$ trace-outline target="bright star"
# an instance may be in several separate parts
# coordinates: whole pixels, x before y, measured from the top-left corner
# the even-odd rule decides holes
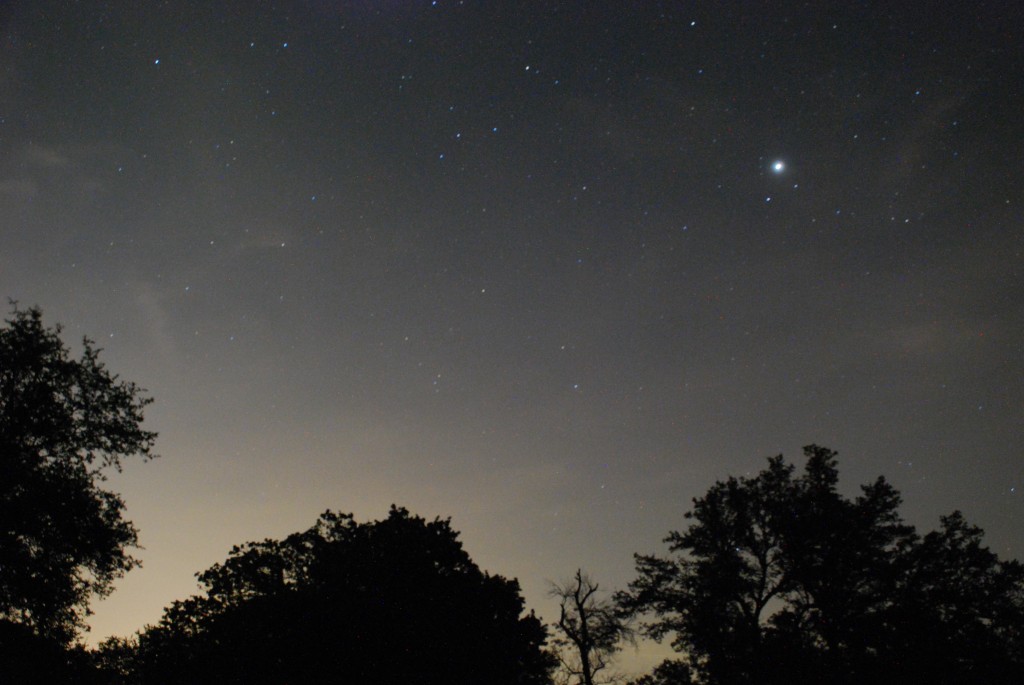
[[[785,164],[782,160],[778,160],[772,163],[772,170],[776,173],[782,173],[785,169]]]

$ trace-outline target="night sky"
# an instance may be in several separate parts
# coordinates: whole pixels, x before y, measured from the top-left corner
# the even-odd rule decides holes
[[[904,495],[907,520],[928,531],[956,507],[987,532],[988,544],[1003,557],[1024,557],[1024,14],[1014,2],[853,3],[526,2],[431,0],[172,0],[168,2],[7,0],[0,12],[0,294],[43,309],[46,322],[65,324],[65,339],[96,338],[108,367],[153,395],[146,426],[160,433],[157,462],[132,462],[111,481],[141,533],[143,567],[130,573],[93,616],[91,642],[157,621],[165,604],[196,591],[194,573],[224,559],[232,544],[306,530],[327,507],[376,520],[395,502],[429,518],[450,516],[475,561],[490,571],[520,578],[529,605],[553,620],[547,586],[582,567],[611,590],[633,578],[633,552],[662,552],[661,540],[716,478],[754,473],[780,451],[800,464],[802,446],[812,442],[838,449],[844,492],[883,473]]]

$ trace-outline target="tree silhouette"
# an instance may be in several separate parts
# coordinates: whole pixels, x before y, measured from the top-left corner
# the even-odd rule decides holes
[[[801,476],[779,456],[769,460],[768,467],[754,478],[731,478],[713,485],[703,497],[695,499],[688,529],[665,538],[673,557],[637,556],[638,578],[617,599],[626,610],[649,613],[645,632],[658,640],[670,635],[681,656],[641,682],[649,683],[691,682],[722,684],[809,682],[850,683],[1016,683],[1024,669],[1024,571],[1017,561],[1002,561],[981,545],[982,532],[957,513],[943,519],[942,529],[921,538],[899,518],[900,494],[881,478],[861,488],[861,494],[851,500],[839,494],[835,452],[813,445],[805,448],[806,464]]]
[[[544,650],[546,631],[534,614],[526,614],[517,581],[482,572],[465,552],[448,520],[427,521],[394,506],[385,520],[360,524],[352,516],[325,512],[311,529],[288,537],[235,547],[227,560],[198,575],[205,593],[169,606],[160,624],[143,631],[129,651],[122,644],[108,645],[108,653],[120,652],[122,671],[131,671],[129,681],[152,683],[280,683],[284,682],[394,684],[547,683],[555,658]]]
[[[14,685],[85,685],[105,683],[107,678],[95,666],[93,655],[80,644],[68,647],[55,640],[35,633],[30,626],[10,621],[0,621],[0,681]]]
[[[665,660],[653,669],[651,673],[631,681],[631,685],[676,685],[693,682],[693,674],[688,664],[680,660]]]
[[[579,568],[571,581],[551,587],[550,595],[560,601],[560,613],[556,628],[560,635],[555,644],[563,648],[559,655],[563,670],[570,680],[581,685],[593,685],[597,683],[615,681],[601,679],[601,675],[610,665],[611,659],[620,648],[622,640],[633,641],[633,633],[628,617],[619,612],[613,602],[599,595],[599,585]]]
[[[895,630],[888,631],[892,651],[898,651],[905,665],[904,670],[932,683],[984,682],[989,683],[1019,683],[1024,672],[1024,566],[1015,561],[1002,561],[982,544],[983,530],[966,522],[959,511],[942,518],[940,529],[929,533],[903,559],[904,570],[898,586],[899,602],[891,609]]]
[[[100,488],[105,469],[120,469],[122,459],[129,456],[149,457],[156,434],[140,429],[144,407],[150,402],[133,383],[122,382],[108,372],[98,358],[99,350],[86,338],[81,358],[73,359],[60,338],[61,327],[44,328],[39,309],[15,309],[0,332],[0,620],[28,626],[35,634],[67,645],[83,625],[91,596],[110,593],[113,581],[138,563],[126,551],[137,544],[137,531],[123,515],[124,503],[117,494]]]

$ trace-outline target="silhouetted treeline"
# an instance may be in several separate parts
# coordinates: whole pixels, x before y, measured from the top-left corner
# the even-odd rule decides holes
[[[668,535],[669,556],[637,555],[637,578],[609,602],[583,572],[553,591],[562,604],[551,647],[546,626],[526,609],[518,583],[480,570],[464,550],[448,520],[426,520],[394,506],[384,520],[358,524],[351,516],[327,512],[306,532],[234,547],[227,559],[198,575],[202,593],[168,606],[161,621],[130,638],[112,638],[93,652],[76,643],[92,596],[109,593],[114,581],[137,564],[128,552],[138,537],[118,494],[102,489],[104,469],[117,469],[127,456],[149,457],[156,436],[140,427],[147,399],[137,387],[108,373],[88,339],[80,359],[72,359],[56,328],[44,328],[38,309],[15,310],[0,331],[0,683],[142,685],[225,683],[358,683],[362,685],[547,684],[558,662],[567,685],[604,683],[621,640],[631,638],[634,624],[647,636],[669,639],[680,654],[637,681],[637,685],[719,685],[846,684],[1013,685],[1024,682],[1024,565],[1000,558],[983,545],[983,532],[956,512],[942,519],[940,529],[921,536],[899,516],[900,494],[881,477],[850,499],[839,494],[836,454],[810,445],[803,472],[776,456],[758,476],[720,481],[694,502],[687,528]]]

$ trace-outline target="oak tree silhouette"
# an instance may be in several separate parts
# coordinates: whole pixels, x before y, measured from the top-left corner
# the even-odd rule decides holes
[[[99,360],[99,350],[86,338],[80,358],[75,359],[60,338],[61,327],[45,328],[39,308],[16,308],[0,332],[0,620],[28,627],[34,634],[67,645],[83,626],[90,596],[110,593],[114,581],[138,563],[127,551],[137,545],[137,531],[125,516],[122,498],[101,486],[109,469],[119,470],[124,457],[150,458],[156,434],[142,429],[143,409],[150,401],[138,387],[111,374]],[[22,634],[13,628],[4,634]]]
[[[285,682],[326,683],[358,682],[369,685],[490,683],[500,685],[547,683],[555,658],[545,650],[545,626],[531,613],[525,615],[518,582],[481,571],[464,550],[448,520],[426,520],[393,506],[387,519],[360,524],[350,515],[325,512],[311,529],[285,538],[235,546],[227,560],[198,575],[205,592],[170,606],[159,624],[142,632],[130,657],[137,680],[146,683],[281,683]]]
[[[644,632],[657,639],[669,637],[681,656],[640,682],[647,683],[695,682],[722,685],[764,683],[1014,683],[1024,674],[1024,567],[1015,560],[1003,561],[982,545],[982,530],[968,524],[958,512],[942,519],[942,528],[921,538],[899,517],[900,494],[882,478],[861,487],[861,495],[849,500],[837,491],[836,452],[813,445],[805,448],[806,466],[800,475],[779,456],[769,459],[768,467],[756,476],[716,482],[687,515],[691,526],[666,538],[672,556],[636,556],[638,578],[616,597],[623,608],[647,616]]]

